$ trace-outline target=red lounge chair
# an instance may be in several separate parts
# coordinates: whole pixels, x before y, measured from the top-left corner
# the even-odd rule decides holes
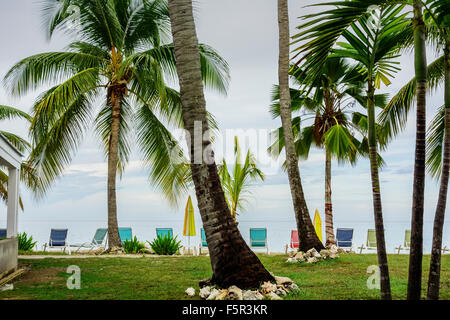
[[[293,230],[291,231],[290,244],[288,245],[286,245],[286,255],[288,251],[289,250],[297,250],[299,247],[299,239],[298,232],[297,230]]]

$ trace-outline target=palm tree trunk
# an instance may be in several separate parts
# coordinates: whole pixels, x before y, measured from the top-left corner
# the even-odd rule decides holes
[[[330,247],[332,245],[336,245],[336,241],[334,233],[333,218],[332,200],[331,195],[332,197],[331,180],[331,154],[326,149],[325,179],[325,221],[326,243],[326,247]]]
[[[445,128],[444,147],[442,165],[441,181],[438,202],[435,215],[433,235],[433,240],[428,285],[427,299],[434,300],[439,299],[440,270],[441,268],[441,257],[442,239],[446,207],[450,165],[450,39],[448,39],[446,44],[445,53]]]
[[[211,140],[207,134],[208,126],[206,115],[206,105],[203,88],[198,40],[192,10],[192,0],[168,0],[171,21],[176,61],[181,93],[182,113],[185,128],[190,135],[187,140],[191,153],[191,165],[192,175],[209,250],[213,274],[211,282],[223,287],[234,285],[244,288],[258,287],[261,282],[274,280],[272,276],[264,267],[258,258],[250,249],[242,237],[230,212],[220,181],[211,145]]]
[[[389,271],[385,241],[384,226],[382,208],[380,185],[377,156],[377,138],[375,116],[375,91],[372,80],[369,80],[368,97],[368,124],[369,146],[369,152],[371,175],[373,200],[374,214],[376,233],[377,251],[378,263],[380,270],[380,280],[381,298],[384,300],[391,300],[392,298],[391,293]]]
[[[107,186],[108,208],[108,242],[109,248],[116,247],[122,247],[122,243],[120,239],[118,228],[117,211],[116,188],[116,183],[118,163],[118,147],[119,143],[120,121],[121,105],[124,94],[124,86],[111,86],[108,95],[108,103],[110,103],[112,110],[111,133],[109,144],[108,163],[108,182]]]
[[[325,248],[317,235],[313,226],[304,195],[297,158],[295,150],[293,133],[292,128],[292,121],[291,100],[289,86],[289,44],[290,36],[289,25],[288,4],[288,0],[278,0],[279,32],[279,44],[280,48],[279,63],[280,110],[280,114],[282,123],[285,145],[287,170],[293,203],[299,237],[299,246],[301,251],[307,251],[312,248],[314,248],[319,251]]]
[[[422,11],[422,4],[421,0],[414,0],[414,36],[415,58],[415,66],[417,93],[416,139],[415,156],[415,163],[413,187],[413,199],[411,229],[411,243],[407,299],[410,300],[419,300],[421,296],[422,263],[423,253],[423,225],[424,203],[425,177],[425,161],[426,157],[425,153],[426,145],[426,104],[427,82],[427,64],[425,40],[426,34]]]

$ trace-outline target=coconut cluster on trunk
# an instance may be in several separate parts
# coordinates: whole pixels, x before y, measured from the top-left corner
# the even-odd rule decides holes
[[[280,277],[274,276],[276,283],[268,282],[264,282],[258,290],[242,290],[236,286],[232,286],[226,289],[222,289],[211,286],[205,286],[200,289],[199,294],[200,298],[206,300],[262,300],[266,299],[273,300],[282,300],[282,297],[286,295],[290,292],[299,290],[299,287],[290,279],[286,277]],[[194,288],[189,288],[184,292],[190,297],[194,297],[196,293]]]
[[[319,252],[313,248],[309,250],[305,253],[300,251],[301,252],[295,252],[288,258],[286,262],[291,263],[297,263],[301,262],[312,263],[316,263],[320,261],[339,258],[339,253],[345,253],[344,249],[339,249],[337,246],[333,245],[328,249],[324,249]]]

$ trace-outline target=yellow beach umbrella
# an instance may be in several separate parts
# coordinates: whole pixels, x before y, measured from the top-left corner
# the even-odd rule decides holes
[[[189,249],[187,250],[190,250],[190,237],[192,236],[196,236],[195,219],[194,214],[194,210],[191,198],[189,195],[185,211],[185,215],[183,232],[183,236],[187,236],[188,238],[188,245]]]
[[[314,218],[313,223],[316,233],[320,241],[323,242],[322,233],[322,224],[320,216],[319,211],[316,209]]]

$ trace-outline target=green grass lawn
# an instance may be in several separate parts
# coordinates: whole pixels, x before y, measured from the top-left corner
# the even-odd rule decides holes
[[[20,260],[21,264],[31,269],[14,283],[15,289],[12,291],[0,292],[0,299],[165,299],[188,299],[184,293],[185,289],[192,286],[198,290],[198,281],[212,275],[208,256],[196,257],[116,258],[66,259]],[[377,263],[376,255],[365,255],[347,254],[336,260],[327,261],[314,265],[285,263],[286,257],[282,255],[274,256],[261,255],[260,257],[265,266],[276,275],[289,277],[299,285],[301,291],[287,295],[286,299],[379,299],[379,291],[367,289],[366,282],[369,275],[366,274],[367,267]],[[407,287],[408,255],[389,255],[392,291],[394,299],[404,299]],[[442,262],[441,291],[441,299],[450,299],[450,255],[445,255]],[[81,269],[81,290],[67,290],[66,282],[69,275],[65,271],[69,265],[78,265]],[[428,274],[429,256],[424,257],[424,280],[425,288]]]

